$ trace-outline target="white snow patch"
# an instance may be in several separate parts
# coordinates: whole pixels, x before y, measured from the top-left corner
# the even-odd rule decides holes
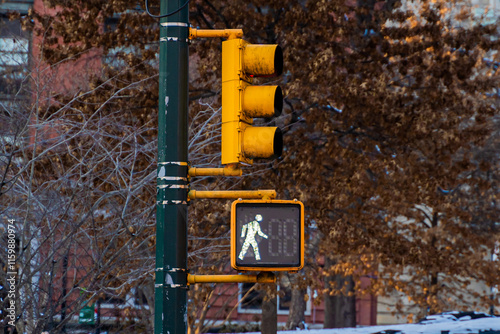
[[[449,334],[479,334],[480,331],[490,330],[491,331],[500,331],[500,317],[490,317],[470,320],[460,319],[459,321],[455,320],[445,320],[429,323],[404,324],[392,325],[372,326],[352,328],[327,329],[313,330],[302,330],[301,333],[308,334],[345,334],[349,333],[356,334],[367,334],[384,333],[384,331],[390,331],[386,333],[403,334],[442,334],[443,331],[449,331]],[[297,334],[298,331],[280,331],[279,334]]]

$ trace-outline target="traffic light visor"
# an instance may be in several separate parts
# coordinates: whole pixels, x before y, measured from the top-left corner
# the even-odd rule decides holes
[[[278,45],[267,45],[249,44],[245,46],[243,57],[243,68],[244,72],[251,76],[262,77],[272,77],[281,75],[283,71],[283,55],[281,47]]]
[[[243,100],[243,111],[245,116],[253,118],[258,117],[266,117],[268,118],[280,116],[283,108],[283,96],[281,88],[278,86],[252,86],[250,85],[245,88]]]
[[[249,158],[276,158],[282,155],[283,147],[283,139],[281,130],[276,127],[256,127],[250,126],[245,129],[243,135],[243,145],[242,150],[245,156]]]

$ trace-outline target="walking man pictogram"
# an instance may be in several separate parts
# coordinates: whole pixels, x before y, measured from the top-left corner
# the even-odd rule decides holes
[[[238,257],[242,261],[249,247],[252,246],[256,261],[261,259],[260,255],[257,241],[254,239],[257,234],[266,239],[269,237],[261,231],[260,223],[263,219],[262,215],[258,214],[255,216],[255,220],[243,225],[242,230],[241,237],[245,237],[244,243],[240,253]]]

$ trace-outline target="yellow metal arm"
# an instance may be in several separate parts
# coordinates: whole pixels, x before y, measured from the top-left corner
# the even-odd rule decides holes
[[[245,199],[272,199],[276,198],[276,190],[252,190],[244,191],[246,190],[226,191],[204,191],[190,190],[188,194],[188,198],[192,200],[195,199],[209,198],[228,199],[236,199],[240,198]]]
[[[243,29],[199,29],[189,28],[189,39],[202,38],[211,38],[218,37],[230,39],[241,38],[243,35]]]
[[[188,284],[203,283],[276,283],[276,276],[272,273],[264,272],[257,275],[194,275],[188,274]]]
[[[228,166],[229,167],[219,168],[198,168],[194,167],[190,168],[188,172],[190,177],[201,176],[242,176],[242,172],[241,168]]]

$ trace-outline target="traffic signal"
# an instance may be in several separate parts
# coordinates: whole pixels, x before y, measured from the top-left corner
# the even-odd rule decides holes
[[[260,271],[298,271],[304,266],[304,207],[301,202],[294,200],[238,200],[233,202],[231,212],[231,266],[237,270]]]
[[[253,77],[273,77],[281,74],[283,70],[283,54],[279,45],[253,45],[239,38],[235,38],[222,42],[222,165],[242,162],[249,164],[253,164],[253,158],[272,158],[281,156],[283,146],[282,131],[276,127],[253,127],[253,118],[270,118],[280,115],[283,107],[283,96],[280,86],[258,86],[252,85]]]

